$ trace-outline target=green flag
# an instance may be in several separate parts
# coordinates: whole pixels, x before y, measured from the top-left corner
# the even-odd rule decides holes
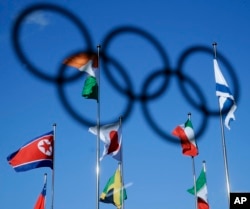
[[[98,86],[96,78],[93,76],[88,76],[85,81],[82,92],[82,96],[86,98],[87,99],[94,99],[98,100]]]

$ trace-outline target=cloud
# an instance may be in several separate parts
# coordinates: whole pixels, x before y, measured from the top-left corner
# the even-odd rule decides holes
[[[28,24],[33,24],[38,25],[42,27],[44,27],[50,24],[48,16],[43,12],[39,11],[40,12],[35,12],[29,16],[27,17],[26,22]]]

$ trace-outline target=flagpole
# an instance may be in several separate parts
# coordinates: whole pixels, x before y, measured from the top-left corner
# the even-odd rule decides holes
[[[195,204],[195,208],[198,209],[197,200],[197,194],[196,183],[195,164],[194,158],[192,155],[191,160],[192,158],[192,164],[193,176],[194,186],[194,190]],[[191,120],[191,114],[189,111],[188,115],[188,119]]]
[[[45,187],[47,187],[47,173],[45,173],[44,176],[44,183]],[[45,198],[45,203],[44,206],[45,204],[44,208],[46,208],[46,194],[44,198]],[[45,188],[45,189],[46,189],[47,188]]]
[[[193,174],[194,187],[194,191],[195,203],[195,208],[198,209],[197,200],[197,196],[196,181],[195,167],[195,163],[193,155],[191,158],[192,158],[192,162]]]
[[[98,60],[97,58],[98,66],[98,92],[97,109],[97,132],[96,149],[96,209],[99,209],[99,200],[100,180],[100,65],[99,67],[100,63],[99,59],[100,55],[100,51],[101,45],[97,45],[97,50]]]
[[[122,209],[124,209],[124,182],[123,178],[124,180],[123,173],[123,152],[122,148],[123,150],[123,146],[121,143],[120,147],[121,145],[120,149],[121,157],[121,161],[119,162],[119,166],[121,175],[122,191],[121,190],[122,200]],[[122,118],[120,115],[119,119],[119,123],[121,131],[122,134]]]
[[[228,203],[230,206],[230,188],[228,166],[227,154],[226,147],[225,138],[224,127],[223,123],[222,112],[220,106],[219,99],[218,101],[220,114],[220,118],[221,134],[222,143],[223,153],[224,165],[225,169],[226,185],[227,191]],[[216,49],[217,43],[215,42],[213,43],[214,55],[214,59],[216,59]]]
[[[206,174],[206,162],[207,161],[203,160],[203,169]]]
[[[53,144],[52,148],[53,162],[52,177],[52,183],[51,196],[52,194],[51,203],[51,209],[55,208],[54,207],[54,184],[55,168],[55,147],[56,131],[56,123],[54,123],[53,126]]]
[[[203,160],[203,169],[205,174],[206,180],[206,185],[207,183],[206,170],[206,162],[207,161]],[[207,202],[209,206],[209,204],[208,199],[207,197]]]

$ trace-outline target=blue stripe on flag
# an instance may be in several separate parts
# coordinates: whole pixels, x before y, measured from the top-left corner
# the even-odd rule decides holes
[[[216,83],[216,91],[223,93],[227,93],[231,95],[232,95],[230,90],[229,87],[226,86],[222,84]]]
[[[222,113],[228,112],[234,104],[233,100],[229,98],[227,98],[224,103],[222,109]]]

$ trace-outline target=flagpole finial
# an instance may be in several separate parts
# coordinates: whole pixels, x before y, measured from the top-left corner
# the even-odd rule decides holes
[[[214,54],[214,58],[216,58],[216,50],[217,44],[218,43],[214,42],[213,42],[212,46],[213,44]]]
[[[53,123],[54,128],[56,125],[56,123]]]
[[[101,47],[100,43],[99,45],[98,43],[97,48],[100,49]]]
[[[207,161],[203,160],[203,167],[205,173],[206,171],[206,162]]]
[[[189,112],[188,115],[188,119],[192,118],[191,117],[191,112]]]
[[[44,173],[44,184],[46,184],[47,180],[47,173]]]

